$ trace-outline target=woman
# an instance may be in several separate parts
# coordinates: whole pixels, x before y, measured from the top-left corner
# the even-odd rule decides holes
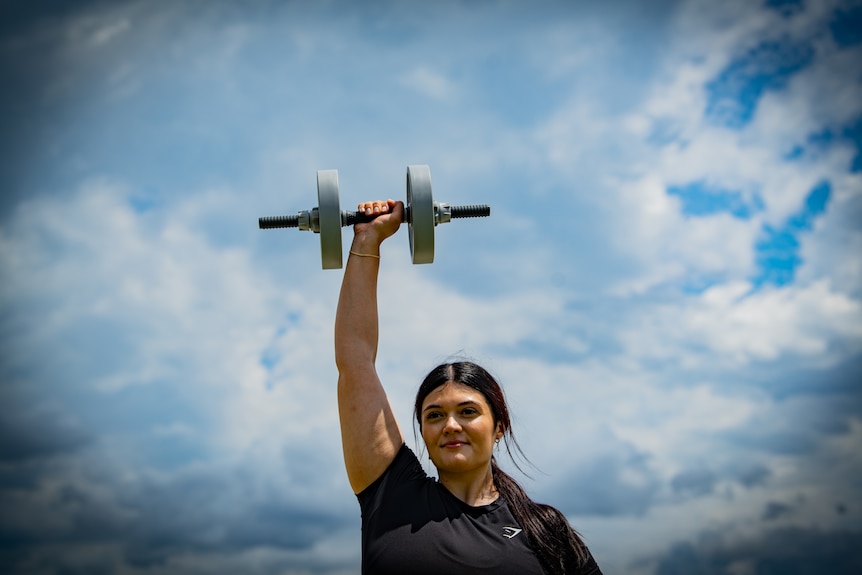
[[[399,229],[404,209],[403,203],[391,200],[360,203],[359,211],[376,216],[371,222],[356,225],[338,304],[335,328],[335,356],[339,373],[338,400],[345,463],[350,484],[359,499],[362,512],[362,573],[378,575],[467,574],[602,574],[586,547],[559,510],[530,501],[519,485],[498,468],[493,453],[500,440],[515,446],[504,396],[495,379],[478,365],[467,362],[440,365],[425,378],[416,397],[415,414],[428,454],[438,473],[438,481],[429,478],[405,442],[375,368],[378,338],[377,284],[381,243]]]

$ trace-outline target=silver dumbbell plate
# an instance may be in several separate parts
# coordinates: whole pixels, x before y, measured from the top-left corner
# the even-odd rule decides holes
[[[434,259],[434,240],[435,212],[431,185],[430,168],[426,165],[412,165],[407,168],[406,201],[411,213],[406,215],[406,219],[409,223],[409,240],[412,260],[412,264],[419,264],[432,263]]]
[[[342,267],[342,217],[340,207],[338,175],[337,170],[319,170],[317,174],[319,221],[322,267],[324,269],[338,269]]]

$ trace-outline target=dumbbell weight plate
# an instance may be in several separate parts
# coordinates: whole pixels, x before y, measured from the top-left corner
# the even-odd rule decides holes
[[[318,208],[322,266],[323,269],[338,269],[342,267],[342,246],[341,215],[338,185],[338,175],[337,170],[321,170],[317,172],[318,196]]]
[[[406,198],[410,211],[408,216],[410,249],[413,263],[418,264],[432,263],[434,259],[434,231],[435,221],[434,206],[431,188],[430,168],[426,165],[412,165],[407,168],[407,191]]]

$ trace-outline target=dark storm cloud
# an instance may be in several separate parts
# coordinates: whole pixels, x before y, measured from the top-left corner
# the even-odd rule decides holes
[[[621,445],[617,453],[610,453],[579,464],[578,468],[562,476],[549,491],[540,495],[550,501],[565,513],[575,515],[617,516],[622,515],[640,515],[646,512],[653,504],[661,488],[661,481],[649,467],[647,457],[630,447]]]
[[[237,469],[204,470],[167,479],[140,475],[130,481],[120,469],[111,470],[95,461],[92,466],[100,471],[82,476],[76,466],[55,461],[36,466],[4,466],[10,474],[17,469],[32,479],[27,485],[5,481],[0,493],[0,506],[4,510],[0,524],[0,547],[5,566],[13,572],[25,572],[30,565],[56,566],[81,561],[88,546],[115,549],[114,553],[101,553],[86,560],[88,568],[105,568],[117,561],[142,568],[161,565],[179,554],[225,554],[263,548],[293,551],[306,549],[344,525],[346,517],[323,510],[312,502],[290,499],[288,494],[262,496],[239,481]]]
[[[766,521],[771,521],[790,514],[793,512],[793,506],[782,502],[768,502],[763,513],[763,519]]]
[[[24,178],[28,177],[28,168],[34,164],[34,157],[40,156],[40,147],[50,147],[58,126],[75,112],[76,98],[69,98],[70,94],[52,94],[46,88],[56,82],[58,74],[62,73],[62,22],[86,10],[108,4],[107,2],[70,0],[41,2],[3,2],[0,11],[0,83],[3,87],[0,93],[0,135],[0,186],[3,190],[0,200],[0,215],[26,196]]]
[[[679,494],[697,496],[709,495],[713,492],[717,479],[715,473],[708,469],[694,469],[681,472],[674,476],[671,481],[671,486],[674,492]]]
[[[728,444],[759,450],[774,454],[810,457],[820,453],[823,440],[844,436],[852,431],[853,422],[862,415],[862,397],[858,385],[859,373],[862,373],[862,354],[852,354],[845,360],[831,367],[815,369],[803,366],[793,366],[781,377],[776,377],[773,368],[754,366],[745,381],[750,385],[756,385],[771,395],[783,413],[782,417],[759,418],[753,420],[746,426],[727,431],[724,437]],[[754,485],[768,478],[768,468],[761,466],[736,471],[740,483]],[[739,381],[729,376],[727,385],[738,385]]]
[[[738,471],[735,475],[735,479],[743,486],[749,488],[765,484],[767,480],[771,477],[772,473],[768,468],[762,465],[754,465]]]
[[[86,444],[90,439],[89,434],[79,426],[64,416],[60,411],[47,408],[24,409],[12,411],[6,409],[0,422],[0,464],[14,465],[34,460],[39,460],[72,452]]]
[[[676,545],[659,560],[656,575],[724,575],[731,572],[752,573],[759,575],[810,575],[814,574],[853,575],[862,572],[862,531],[825,531],[817,529],[787,528],[770,531],[754,539],[730,544],[712,543],[693,544],[685,543]]]

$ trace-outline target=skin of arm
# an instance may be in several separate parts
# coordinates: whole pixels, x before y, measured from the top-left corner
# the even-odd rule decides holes
[[[335,359],[338,370],[337,395],[344,459],[349,482],[354,493],[359,493],[380,477],[392,461],[403,443],[403,437],[375,367],[379,335],[378,318],[377,285],[380,260],[374,257],[362,257],[351,254],[347,262],[337,307],[335,325]],[[378,257],[381,243],[399,229],[403,213],[403,203],[389,200],[385,202],[367,202],[359,205],[360,211],[380,215],[370,222],[354,226],[354,236],[350,251]]]

